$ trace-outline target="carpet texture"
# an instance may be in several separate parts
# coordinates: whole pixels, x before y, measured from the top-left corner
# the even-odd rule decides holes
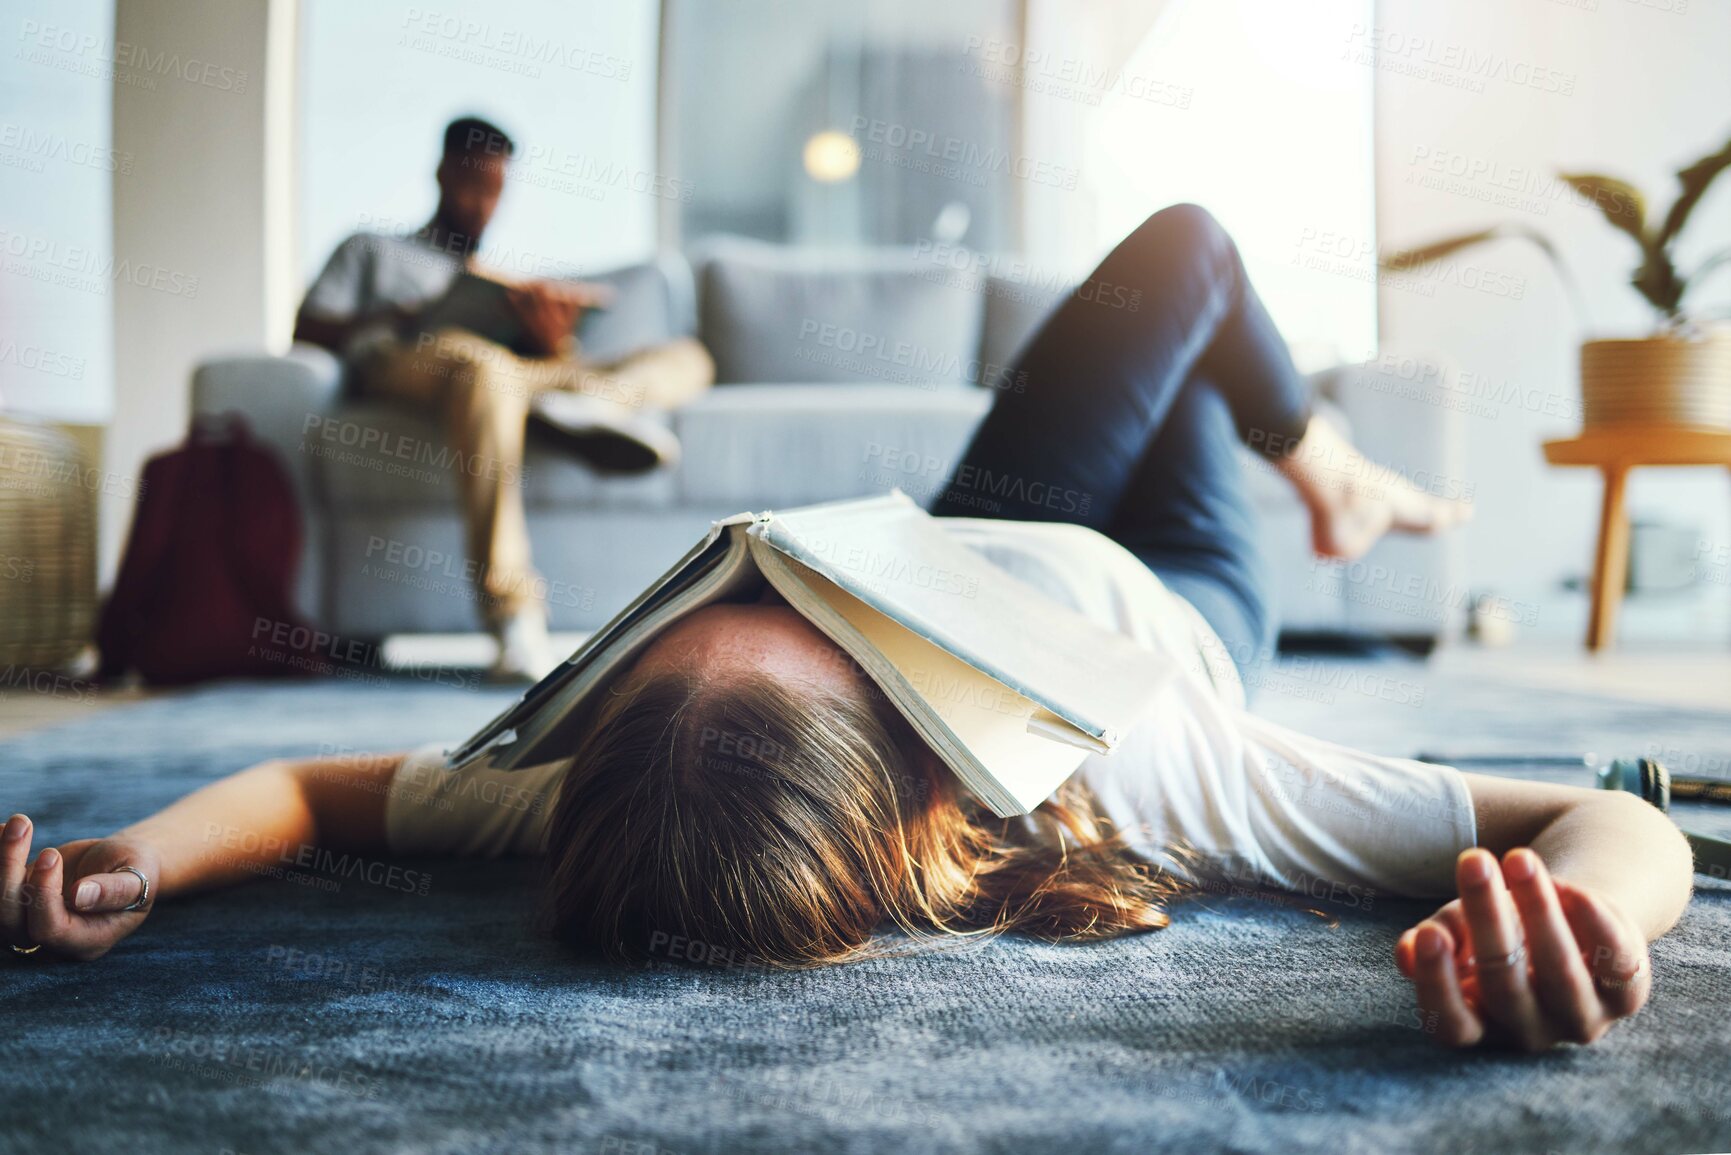
[[[1656,992],[1649,1009],[1598,1045],[1535,1057],[1448,1053],[1433,1046],[1389,955],[1397,935],[1429,907],[1383,900],[1324,919],[1288,899],[1218,896],[1180,906],[1170,930],[1094,947],[1057,947],[1017,940],[787,976],[728,966],[622,969],[571,957],[525,933],[535,874],[526,865],[423,862],[372,880],[331,865],[160,908],[142,931],[95,965],[0,964],[5,1037],[0,1056],[0,1152],[602,1152],[639,1153],[959,1151],[1695,1152],[1731,1149],[1731,907],[1724,884],[1705,884],[1678,930],[1654,946]],[[385,748],[462,735],[501,707],[507,696],[408,681],[383,685],[224,686],[120,708],[0,744],[0,810],[32,812],[44,843],[102,832],[253,760],[340,748]],[[1301,666],[1261,696],[1264,713],[1393,754],[1441,743],[1510,753],[1576,748],[1641,754],[1656,743],[1708,760],[1731,752],[1731,716],[1443,679],[1418,665],[1395,671],[1425,687],[1422,704],[1330,676],[1327,695]]]

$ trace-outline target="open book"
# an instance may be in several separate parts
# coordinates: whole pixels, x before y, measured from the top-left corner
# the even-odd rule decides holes
[[[525,356],[535,356],[538,352],[527,344],[525,328],[509,297],[512,286],[510,278],[481,269],[467,269],[457,274],[444,294],[422,308],[414,323],[421,333],[434,333],[446,328],[463,329]],[[612,293],[606,285],[583,282],[566,282],[568,289],[578,297],[582,306],[577,328],[580,336],[585,322],[595,310],[606,308]]]
[[[963,783],[1001,818],[1029,812],[1050,795],[1090,753],[1107,753],[1127,734],[1175,670],[1169,661],[1039,594],[955,540],[909,498],[899,493],[762,514],[743,513],[715,523],[703,540],[555,671],[450,755],[453,767],[526,768],[564,755],[576,747],[591,698],[673,621],[711,602],[755,600],[766,583],[855,660]]]

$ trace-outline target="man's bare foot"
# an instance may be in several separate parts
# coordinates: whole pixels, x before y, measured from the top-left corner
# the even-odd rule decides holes
[[[1370,461],[1325,420],[1313,416],[1302,439],[1290,453],[1275,460],[1276,467],[1295,486],[1311,514],[1314,551],[1325,557],[1352,559],[1362,556],[1387,532],[1435,534],[1465,523],[1472,517],[1472,507],[1467,501],[1428,493],[1392,469]]]

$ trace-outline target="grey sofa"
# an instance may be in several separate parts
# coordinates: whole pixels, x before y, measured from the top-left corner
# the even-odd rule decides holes
[[[605,622],[721,515],[901,489],[922,500],[935,496],[1007,377],[1016,352],[1056,299],[1056,292],[1005,278],[977,278],[904,251],[842,260],[742,241],[710,246],[695,265],[670,257],[612,274],[618,299],[586,322],[584,348],[605,358],[675,334],[696,333],[716,358],[719,386],[695,403],[666,417],[684,447],[678,467],[638,479],[606,478],[549,449],[531,444],[522,480],[537,567],[545,576],[554,629],[585,630]],[[344,397],[339,361],[317,348],[297,345],[288,355],[228,357],[201,364],[192,383],[196,414],[238,410],[285,461],[305,509],[307,540],[298,597],[309,619],[344,637],[374,639],[400,633],[474,630],[472,574],[465,564],[453,475],[434,421],[419,411]],[[1246,458],[1263,518],[1283,621],[1289,629],[1436,638],[1459,621],[1434,592],[1456,583],[1455,548],[1446,540],[1386,540],[1363,566],[1347,571],[1312,563],[1304,512],[1283,482]],[[1457,477],[1458,415],[1441,404],[1417,404],[1399,373],[1362,365],[1318,375],[1317,388],[1368,452],[1406,468]],[[1382,576],[1428,594],[1393,599]]]

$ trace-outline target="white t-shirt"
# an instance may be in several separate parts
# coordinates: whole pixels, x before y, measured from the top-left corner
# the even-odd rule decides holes
[[[1378,893],[1413,896],[1452,895],[1455,858],[1477,841],[1472,801],[1462,775],[1453,768],[1367,754],[1289,730],[1246,712],[1242,687],[1222,645],[1200,614],[1122,547],[1099,533],[1073,525],[958,519],[943,522],[958,539],[1035,589],[1171,658],[1182,672],[1113,754],[1087,757],[1077,773],[1137,851],[1187,877],[1281,886],[1332,904],[1363,907]],[[386,806],[387,841],[398,853],[531,854],[540,852],[565,760],[514,772],[445,771],[440,746],[417,750],[397,773]]]
[[[308,290],[302,308],[307,317],[343,323],[390,306],[413,310],[443,296],[466,264],[464,254],[446,249],[424,234],[395,235],[376,233],[354,233],[340,244]],[[383,321],[360,328],[342,351],[350,363],[394,338],[393,326]]]

